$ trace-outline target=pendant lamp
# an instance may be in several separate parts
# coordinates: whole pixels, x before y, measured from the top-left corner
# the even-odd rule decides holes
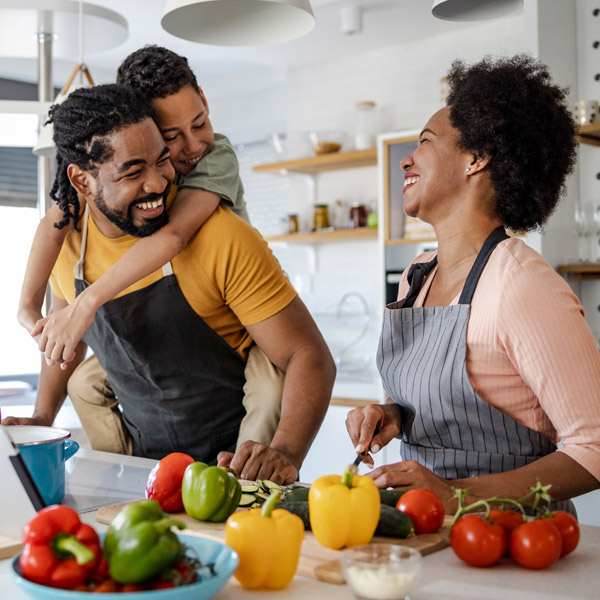
[[[477,21],[491,19],[501,17],[509,14],[523,7],[523,0],[434,0],[432,8],[432,15],[440,19],[451,21]]]
[[[79,62],[71,74],[68,80],[55,99],[53,104],[61,104],[73,90],[81,88],[95,85],[87,67],[83,62],[83,1],[79,0]],[[53,139],[53,127],[51,123],[46,125],[45,119],[41,124],[39,137],[36,144],[32,150],[35,155],[40,157],[53,158],[56,153],[56,148]],[[79,83],[73,83],[78,72],[80,76]],[[86,84],[83,80],[84,74],[87,82]]]
[[[79,63],[75,68],[65,85],[54,100],[53,104],[60,104],[67,98],[69,94],[75,90],[80,88],[95,85],[87,66],[83,63]],[[36,144],[32,150],[35,155],[44,157],[53,158],[56,153],[56,148],[53,139],[53,126],[44,122],[41,127],[39,136]],[[80,81],[79,83],[73,83],[78,72],[86,76],[87,84]]]
[[[275,44],[298,38],[310,32],[315,27],[315,19],[309,0],[167,0],[161,21],[162,26],[169,34],[191,41],[206,44],[230,46],[251,46]]]

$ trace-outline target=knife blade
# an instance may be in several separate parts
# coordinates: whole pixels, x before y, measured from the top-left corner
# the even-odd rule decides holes
[[[366,452],[362,452],[362,453],[357,454],[357,456],[353,463],[353,466],[358,467],[358,466],[363,460],[366,454]]]

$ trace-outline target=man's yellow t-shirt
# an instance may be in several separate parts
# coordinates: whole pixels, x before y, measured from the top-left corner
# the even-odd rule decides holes
[[[296,294],[263,238],[255,229],[221,204],[189,242],[184,250],[172,259],[172,267],[182,293],[193,310],[220,336],[245,359],[252,340],[244,327],[258,323],[278,313],[292,301]],[[138,238],[127,235],[117,238],[107,238],[99,231],[90,215],[88,222],[88,236],[84,267],[84,275],[87,282],[93,283],[126,252],[137,242]],[[75,298],[74,267],[80,256],[81,232],[71,231],[66,238],[50,279],[53,293],[71,303]],[[127,288],[120,296],[152,284],[163,276],[161,269]]]

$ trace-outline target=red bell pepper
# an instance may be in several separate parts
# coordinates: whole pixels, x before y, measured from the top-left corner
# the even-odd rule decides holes
[[[82,523],[76,511],[66,506],[54,505],[39,511],[24,527],[23,536],[24,547],[19,559],[19,564],[26,578],[38,584],[65,589],[72,589],[86,581],[92,574],[101,556],[100,540],[97,533],[91,526]]]
[[[156,500],[164,511],[171,513],[184,511],[184,506],[182,500],[182,482],[185,471],[188,465],[194,462],[193,458],[187,454],[178,452],[174,452],[167,455],[156,464],[149,475],[146,487],[146,498]]]

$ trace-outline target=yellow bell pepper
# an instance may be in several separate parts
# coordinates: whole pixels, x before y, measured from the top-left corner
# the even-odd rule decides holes
[[[272,509],[281,498],[281,491],[275,490],[260,508],[255,508],[248,511],[239,511],[230,516],[226,523],[225,543],[236,551],[239,557],[239,565],[234,575],[243,587],[249,589],[263,588],[276,590],[285,588],[296,574],[305,529],[301,518],[283,509]]]
[[[372,478],[357,475],[356,467],[350,465],[342,477],[335,475],[322,476],[311,485],[309,493],[309,512],[311,528],[315,537],[323,546],[334,549],[369,543],[373,536],[380,517],[381,503],[379,491]]]

